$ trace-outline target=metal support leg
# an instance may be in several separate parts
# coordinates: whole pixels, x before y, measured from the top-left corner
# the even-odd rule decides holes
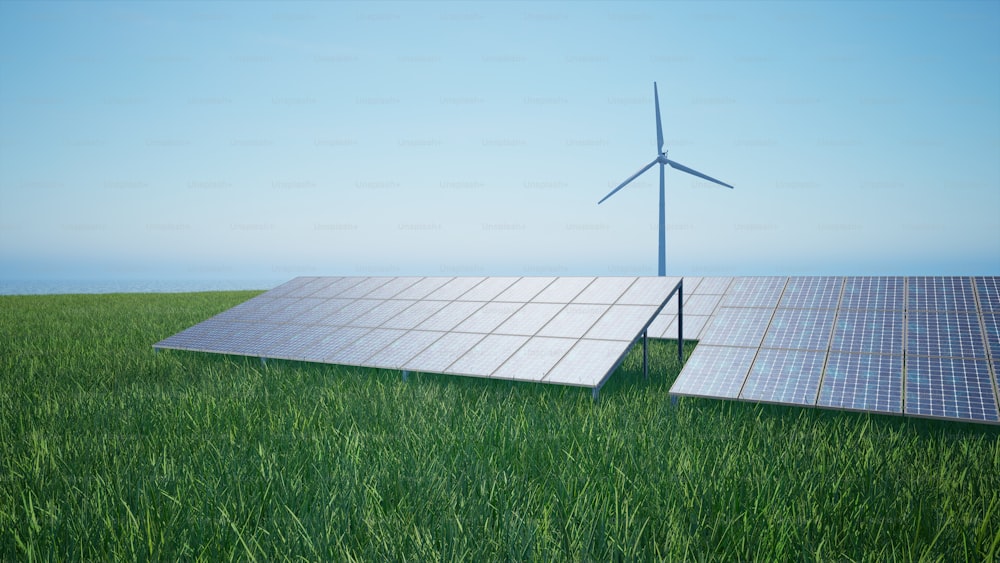
[[[262,366],[266,366],[266,364],[267,358],[263,357],[260,357],[260,359]]]
[[[678,285],[678,360],[683,363],[683,278]]]
[[[643,331],[643,367],[644,379],[647,380],[649,379],[648,365],[648,331]]]
[[[402,373],[402,381],[406,382],[409,378],[409,371],[405,370],[403,370]]]
[[[592,390],[592,400],[596,403],[599,399],[599,391],[600,391],[598,387],[594,387]]]

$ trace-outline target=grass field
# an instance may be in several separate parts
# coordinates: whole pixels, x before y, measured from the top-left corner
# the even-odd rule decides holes
[[[515,560],[707,559],[778,560],[904,560],[997,561],[1000,554],[1000,431],[997,427],[694,399],[672,404],[667,392],[680,367],[670,343],[655,342],[651,350],[651,381],[641,379],[641,351],[635,348],[594,404],[587,389],[417,374],[404,383],[397,372],[286,362],[171,351],[154,354],[150,344],[257,294],[253,292],[0,297],[0,560],[71,559],[128,560],[142,559]]]

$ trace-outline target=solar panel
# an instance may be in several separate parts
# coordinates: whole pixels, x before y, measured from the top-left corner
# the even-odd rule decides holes
[[[820,350],[825,351],[829,346],[836,311],[827,309],[777,309],[764,338],[762,346],[766,348],[776,348],[810,350]]]
[[[425,321],[419,324],[416,328],[421,330],[450,331],[482,307],[486,303],[480,302],[472,302],[454,301],[447,304],[439,311],[432,315]]]
[[[412,330],[407,332],[374,355],[365,360],[365,364],[381,368],[398,369],[405,365],[413,358],[446,334],[438,331],[422,331]]]
[[[562,303],[567,303],[571,301],[591,283],[596,279],[592,277],[562,277],[555,280],[531,300],[537,302]]]
[[[563,307],[563,305],[552,303],[527,303],[497,327],[495,333],[532,336],[555,317]]]
[[[389,282],[392,278],[384,277],[373,277],[365,279],[338,293],[336,296],[343,298],[359,298],[366,297],[370,293]]]
[[[976,312],[976,306],[972,283],[969,278],[955,277],[910,277],[908,281],[908,302],[907,307],[909,311],[959,311]]]
[[[547,381],[599,388],[667,299],[676,291],[680,278],[559,278],[479,277],[471,278],[372,277],[366,278],[304,278],[279,286],[275,294],[265,293],[156,344],[155,348],[174,348],[383,368],[538,381]]]
[[[545,381],[546,376],[556,364],[575,343],[577,339],[561,338],[533,337],[519,349],[499,368],[494,372],[493,377],[505,379],[540,381]],[[583,373],[576,376],[583,377]],[[592,368],[585,371],[592,371]]]
[[[905,378],[906,386],[905,413],[914,416],[997,422],[998,418],[997,404],[986,361],[955,358],[936,358],[907,356],[905,367]]]
[[[687,295],[685,288],[683,307],[685,318],[689,315],[704,315],[708,316],[713,314],[722,298],[722,295],[704,294]],[[676,296],[667,303],[663,310],[664,313],[673,314],[677,314],[678,310]]]
[[[590,330],[585,333],[584,338],[593,339],[632,341],[636,336],[635,326],[641,327],[655,315],[657,306],[618,305],[609,309],[597,321]]]
[[[974,278],[975,285],[981,309],[984,312],[993,312],[1000,313],[1000,277],[980,277]]]
[[[854,354],[850,353],[830,352],[817,405],[832,408],[901,414],[902,410],[903,357],[895,355]]]
[[[703,277],[701,281],[690,293],[693,295],[711,294],[720,295],[724,295],[733,281],[733,277]],[[688,288],[684,287],[686,293]]]
[[[1000,328],[994,308],[999,278],[986,276],[974,278],[958,277],[790,277],[775,303],[775,282],[767,278],[734,278],[711,315],[692,358],[704,357],[697,362],[688,361],[679,375],[670,393],[732,398],[735,381],[744,380],[741,399],[793,404],[813,404],[819,407],[959,419],[977,422],[995,422],[997,384],[994,365],[1000,352]],[[685,316],[685,334],[689,336],[698,316]],[[814,403],[807,398],[818,380],[820,386]],[[756,358],[749,373],[745,361],[751,352]],[[817,378],[817,363],[825,355],[825,364]],[[739,361],[727,358],[743,348]],[[723,373],[707,372],[707,363]],[[790,354],[789,350],[814,352],[810,354]],[[669,327],[662,336],[676,337]],[[698,287],[711,287],[707,277]],[[764,297],[750,294],[758,290]],[[767,307],[747,308],[768,303]],[[685,313],[691,309],[685,301]]]
[[[489,334],[456,361],[447,368],[450,373],[487,377],[494,373],[501,364],[528,341],[528,337],[507,335]]]
[[[699,340],[704,332],[704,328],[711,318],[710,316],[689,316],[685,312],[683,322],[683,334],[684,340]],[[663,334],[661,338],[673,339],[677,339],[678,335],[679,323],[675,317],[671,323]]]
[[[842,277],[794,277],[790,278],[784,292],[781,297],[778,306],[784,308],[812,308],[833,309],[837,308],[840,296],[840,290],[844,282]]]
[[[607,305],[571,304],[565,306],[556,316],[539,331],[537,335],[544,336],[574,338],[581,338],[611,306]]]
[[[757,355],[739,398],[756,401],[789,404],[815,405],[826,353],[817,351],[761,349]]]
[[[573,299],[573,303],[604,304],[614,304],[632,284],[636,278],[614,277],[598,277],[582,291],[578,296]]]
[[[450,302],[446,301],[425,301],[417,301],[412,305],[391,318],[384,321],[381,325],[383,328],[410,329],[414,329],[419,325],[425,322],[442,309],[446,307]]]
[[[419,280],[402,291],[395,296],[396,299],[403,299],[420,300],[424,299],[430,294],[452,280],[454,278],[444,277],[427,277]]]
[[[600,365],[615,366],[620,358],[627,352],[629,345],[619,342],[581,339],[575,342],[573,346],[547,374],[545,381],[552,383],[583,386],[591,386],[592,382],[586,377],[590,367],[596,364]]]
[[[668,338],[664,335],[669,326],[676,318],[677,314],[668,314],[660,312],[647,329],[649,339],[650,338]],[[687,319],[687,315],[685,315],[685,322]]]
[[[532,299],[553,282],[557,278],[551,277],[525,277],[520,279],[513,284],[496,297],[494,301],[526,302]]]
[[[635,281],[616,302],[619,305],[642,305],[658,307],[662,304],[662,287],[663,281],[656,278],[638,278]],[[673,278],[665,278],[668,284],[675,285],[682,280],[675,277]],[[677,301],[676,296],[669,301]]]
[[[737,398],[757,352],[757,348],[743,348],[724,346],[713,346],[700,344],[691,354],[684,366],[683,372],[677,379],[670,390],[670,394],[681,395],[724,398]]]
[[[1000,314],[991,314],[985,313],[981,316],[984,322],[990,355],[994,361],[1000,360]]]
[[[960,312],[908,312],[906,353],[917,355],[974,358],[987,358],[982,332],[977,315]]]
[[[773,313],[773,309],[743,308],[731,308],[721,307],[713,317],[711,321],[702,332],[701,339],[701,344],[732,346],[741,346],[756,347],[760,345]]]
[[[842,301],[840,307],[844,309],[861,309],[904,310],[904,277],[847,277],[844,284]]]
[[[477,285],[482,282],[485,278],[479,277],[464,277],[460,278],[452,278],[440,287],[422,298],[429,300],[444,300],[449,301],[457,299]]]
[[[453,329],[457,332],[489,333],[494,331],[497,327],[511,316],[523,305],[518,303],[491,302],[487,303],[470,315]]]
[[[449,366],[485,337],[481,334],[448,332],[410,360],[404,364],[403,369],[411,371],[440,373],[445,371]]]
[[[719,305],[723,307],[776,307],[788,278],[780,277],[743,277],[735,279]]]
[[[401,337],[406,331],[394,329],[375,329],[365,334],[365,338],[354,340],[336,352],[336,357],[338,361],[347,364],[359,364],[376,353]]]
[[[456,299],[467,301],[489,301],[494,299],[495,297],[515,283],[519,279],[514,277],[491,277],[484,280]]]
[[[412,286],[420,280],[419,278],[396,278],[390,280],[364,296],[369,299],[390,299]]]
[[[833,339],[830,349],[836,351],[903,355],[904,312],[900,311],[868,310],[841,310],[838,315],[834,330]]]

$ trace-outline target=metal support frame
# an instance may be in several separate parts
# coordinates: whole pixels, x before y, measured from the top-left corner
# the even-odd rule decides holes
[[[407,382],[409,379],[409,371],[405,370],[402,370],[402,381]]]
[[[678,294],[678,360],[683,363],[683,277],[679,283],[677,288]]]
[[[265,357],[260,357],[260,359],[262,366],[266,366],[267,360],[267,358]]]

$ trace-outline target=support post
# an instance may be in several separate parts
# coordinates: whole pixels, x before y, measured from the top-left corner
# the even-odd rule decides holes
[[[644,379],[648,381],[649,377],[648,368],[648,330],[643,332],[643,367]]]
[[[600,391],[599,387],[596,387],[592,388],[592,400],[596,403],[599,399],[599,391]]]
[[[402,373],[402,381],[406,382],[409,378],[409,371],[405,370],[403,370]]]
[[[683,363],[683,280],[682,278],[678,285],[678,360]]]
[[[262,366],[266,366],[266,364],[267,358],[263,357],[260,357],[260,359]]]

